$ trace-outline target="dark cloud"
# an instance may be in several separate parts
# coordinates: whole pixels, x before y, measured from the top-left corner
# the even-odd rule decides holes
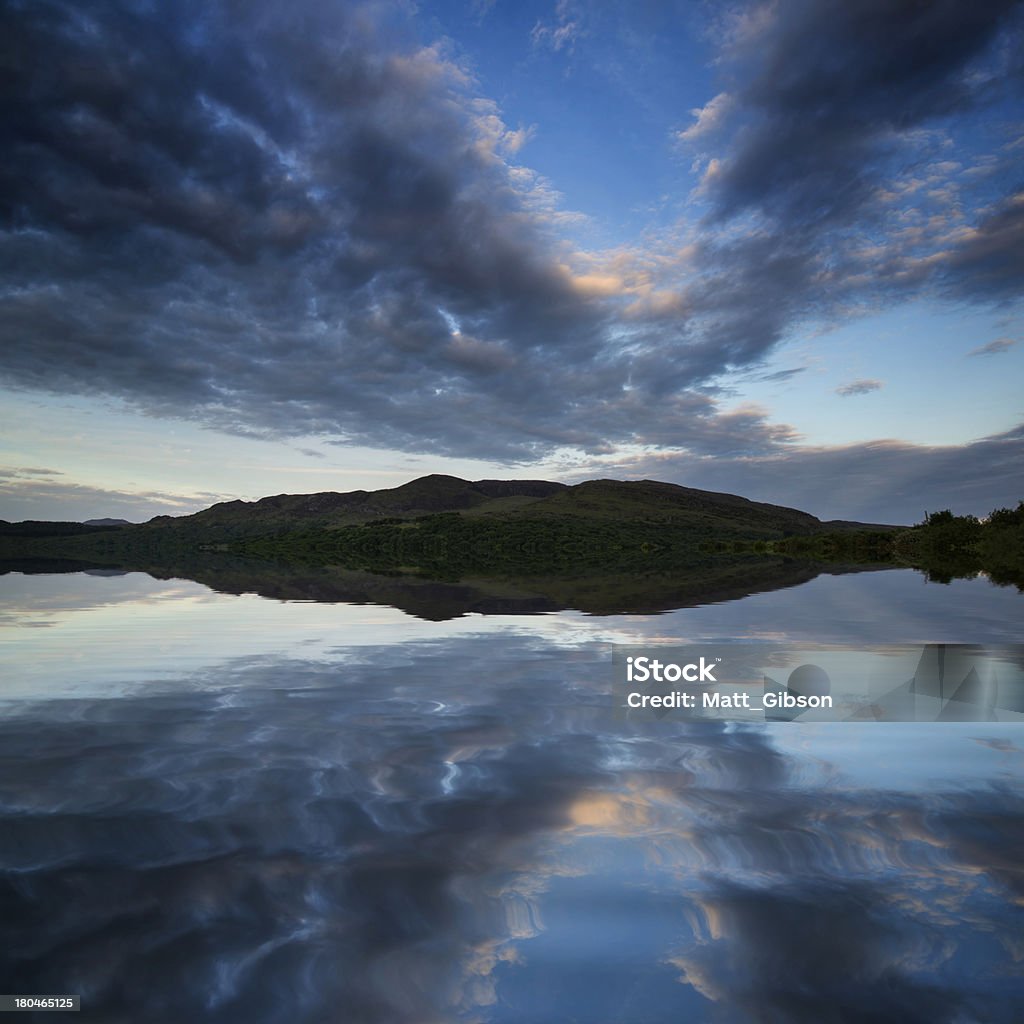
[[[86,388],[123,395],[154,411],[196,414],[221,425],[365,435],[375,443],[400,443],[420,434],[424,447],[470,446],[488,367],[457,346],[442,310],[520,366],[506,404],[525,397],[545,351],[556,347],[567,361],[592,355],[599,327],[555,266],[540,225],[495,152],[485,115],[458,65],[393,34],[370,9],[305,5],[160,5],[145,12],[114,2],[89,7],[44,3],[8,7],[3,29],[17,44],[9,78],[3,210],[8,227],[3,255],[14,289],[6,295],[7,377],[25,385],[71,391]]]
[[[0,470],[0,495],[6,516],[12,520],[31,519],[49,519],[57,521],[82,521],[92,518],[124,518],[130,521],[141,522],[159,514],[182,515],[198,511],[216,502],[234,498],[231,494],[201,492],[182,495],[159,491],[122,491],[91,486],[62,479],[47,479],[64,475],[56,471],[38,469],[34,470]]]
[[[511,161],[523,135],[509,130],[447,47],[422,44],[402,5],[293,4],[70,2],[35,0],[6,4],[0,17],[5,44],[0,259],[6,285],[0,301],[0,374],[16,387],[119,397],[150,414],[187,417],[221,429],[267,436],[325,435],[345,442],[516,462],[568,448],[594,455],[629,444],[761,458],[794,438],[791,429],[750,411],[723,416],[715,398],[718,378],[731,368],[756,366],[794,326],[856,304],[857,280],[872,278],[843,232],[886,180],[886,140],[998,93],[998,60],[980,78],[975,65],[1006,26],[1011,4],[785,5],[732,48],[751,70],[718,120],[734,134],[703,188],[713,214],[676,280],[604,286],[569,270],[548,185]],[[974,281],[987,298],[1013,289],[1016,206],[1002,204],[937,262],[903,266],[900,288],[941,272],[950,294]],[[572,7],[562,5],[555,21],[575,25]]]
[[[762,350],[765,336],[741,338],[749,322],[738,318],[691,340],[685,322],[621,321],[608,304],[586,294],[562,265],[536,179],[513,168],[502,152],[517,145],[461,67],[439,48],[422,48],[387,8],[178,3],[142,9],[112,1],[87,8],[55,2],[9,6],[3,27],[18,44],[9,71],[4,260],[11,287],[4,298],[4,375],[23,387],[120,395],[151,413],[190,416],[224,429],[272,434],[323,433],[373,445],[521,460],[564,445],[596,452],[622,440],[763,451],[778,433],[751,419],[719,422],[715,402],[691,385]]]
[[[796,0],[773,9],[754,5],[734,38],[731,56],[739,78],[730,95],[743,120],[730,152],[719,162],[707,184],[719,218],[754,208],[792,229],[848,220],[867,204],[887,170],[883,163],[900,136],[938,118],[968,109],[986,98],[993,86],[991,75],[971,75],[973,61],[985,52],[1020,2],[1009,0],[967,6],[954,0],[924,4],[909,0],[874,0],[838,6],[807,0]]]
[[[962,446],[928,446],[888,440],[826,448],[796,447],[765,457],[696,459],[670,453],[621,461],[605,467],[606,472],[636,478],[655,478],[710,490],[735,490],[753,499],[804,509],[823,519],[833,518],[909,524],[922,520],[926,512],[949,507],[959,514],[985,515],[995,507],[1015,507],[1024,496],[1024,425],[1005,433],[984,438]]]
[[[1020,174],[1007,154],[986,156],[984,188],[970,183],[971,173],[950,156],[948,128],[960,117],[1001,101],[1009,111],[1020,96],[1015,54],[1020,49],[1022,10],[1019,0],[967,7],[952,0],[929,4],[879,0],[838,6],[809,0],[789,4],[748,4],[730,27],[721,67],[725,87],[678,137],[686,149],[696,150],[703,177],[697,193],[707,210],[699,262],[706,272],[693,290],[700,301],[694,311],[710,316],[707,341],[725,349],[733,366],[756,360],[796,326],[809,320],[834,321],[889,302],[927,295],[978,302],[1001,301],[1022,293]]]
[[[858,379],[836,388],[836,393],[842,397],[848,397],[866,394],[879,390],[884,386],[882,381],[875,379]]]
[[[940,279],[951,293],[960,297],[972,298],[982,295],[998,299],[1009,299],[1020,295],[1024,278],[1024,190],[1017,192],[1002,202],[944,256],[938,272]]]

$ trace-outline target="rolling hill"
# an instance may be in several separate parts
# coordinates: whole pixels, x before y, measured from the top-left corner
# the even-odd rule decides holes
[[[764,544],[828,537],[830,525],[803,511],[657,481],[594,480],[574,485],[535,480],[467,480],[432,474],[389,489],[272,496],[252,502],[222,502],[189,516],[159,516],[141,525],[108,526],[50,523],[0,524],[0,560],[74,560],[119,567],[193,565],[195,558],[220,554],[300,565],[340,566],[367,572],[410,573],[450,580],[478,576],[503,578],[641,574],[670,571],[692,574],[736,555],[764,553]],[[878,549],[855,551],[846,546],[828,551],[829,560],[877,562]]]

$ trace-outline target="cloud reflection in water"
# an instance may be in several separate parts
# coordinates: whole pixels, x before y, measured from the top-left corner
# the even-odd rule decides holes
[[[606,653],[593,647],[555,650],[542,639],[499,634],[376,648],[318,661],[247,659],[219,671],[231,675],[145,696],[20,703],[0,722],[0,946],[0,991],[82,993],[85,1021],[382,1021],[698,1020],[739,1022],[1010,1021],[1022,995],[1021,872],[1016,853],[1024,847],[1024,802],[1019,793],[1020,750],[997,726],[921,727],[897,738],[907,761],[935,746],[972,749],[971,770],[958,784],[904,785],[897,766],[886,786],[858,784],[842,763],[892,745],[897,734],[867,724],[808,731],[803,754],[782,750],[778,731],[707,723],[614,721],[606,688]]]

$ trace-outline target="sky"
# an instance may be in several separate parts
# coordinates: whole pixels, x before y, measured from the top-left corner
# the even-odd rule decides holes
[[[8,0],[0,6],[3,87],[0,100],[0,519],[75,519],[186,514],[223,499],[394,486],[431,472],[475,478],[654,478],[800,508],[822,517],[910,523],[941,507],[980,515],[1024,496],[1024,3],[897,0],[739,2],[551,0],[288,0]]]

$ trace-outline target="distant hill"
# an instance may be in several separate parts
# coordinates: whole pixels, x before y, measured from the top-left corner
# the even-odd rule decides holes
[[[77,558],[115,565],[180,563],[198,552],[218,552],[308,564],[343,565],[368,571],[433,573],[442,579],[481,573],[545,575],[560,572],[631,572],[691,566],[696,552],[704,559],[724,554],[727,547],[821,537],[830,527],[802,510],[753,501],[737,495],[700,490],[657,481],[594,480],[574,485],[535,480],[467,480],[445,475],[429,475],[391,489],[270,496],[254,502],[227,501],[188,516],[159,516],[144,524],[11,524],[0,527],[0,558]],[[843,524],[843,532],[856,531],[856,524]]]
[[[0,521],[0,537],[21,538],[67,537],[111,532],[119,527],[108,525],[61,521],[41,521],[28,520],[19,522]]]
[[[144,527],[167,529],[181,535],[201,535],[211,541],[271,535],[302,529],[354,526],[389,519],[413,519],[444,513],[499,519],[573,519],[659,522],[686,525],[706,533],[723,529],[760,536],[779,536],[814,532],[823,528],[821,521],[804,511],[751,501],[735,495],[700,490],[654,481],[593,480],[573,486],[554,482],[530,480],[484,480],[472,482],[451,476],[434,474],[417,479],[399,487],[374,491],[329,492],[301,495],[276,495],[253,502],[235,501],[220,503],[190,516],[153,518]]]
[[[353,525],[389,517],[414,518],[444,512],[464,512],[486,508],[496,511],[540,501],[567,488],[564,484],[543,481],[489,480],[470,482],[456,477],[436,474],[416,479],[398,487],[373,491],[323,492],[296,495],[282,494],[250,502],[239,500],[220,503],[188,516],[157,516],[144,526],[168,528],[178,532],[200,533],[212,540],[265,535],[300,528]]]
[[[130,521],[118,518],[97,518],[83,521],[83,525],[90,526],[128,526],[133,525]]]
[[[363,573],[373,577],[372,591],[391,588],[391,579],[460,583],[485,596],[455,600],[464,608],[496,608],[520,593],[533,610],[564,606],[593,609],[681,607],[692,593],[726,595],[828,572],[913,566],[939,581],[985,572],[991,581],[1024,589],[1024,507],[996,510],[983,521],[942,512],[913,527],[821,520],[802,510],[656,481],[593,480],[574,485],[534,480],[469,480],[432,474],[391,489],[270,496],[254,502],[226,501],[189,516],[160,516],[138,526],[107,518],[86,523],[0,522],[0,571],[68,571],[67,564],[92,569],[138,569],[206,581],[214,564],[230,564],[230,586],[250,587],[269,572],[284,594],[306,578],[313,593],[362,594]]]

